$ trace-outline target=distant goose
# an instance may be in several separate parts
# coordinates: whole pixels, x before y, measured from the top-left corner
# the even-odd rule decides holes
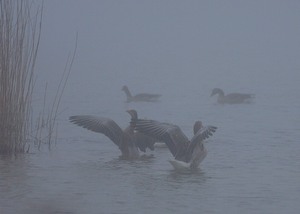
[[[126,85],[122,87],[122,89],[125,93],[127,97],[127,101],[125,102],[157,102],[159,97],[162,95],[158,94],[154,94],[144,93],[137,94],[133,96],[130,92],[127,86]]]
[[[117,145],[121,152],[121,158],[126,159],[135,159],[139,157],[139,150],[146,153],[146,148],[149,148],[150,150],[154,150],[154,143],[155,143],[154,139],[141,133],[134,130],[135,126],[135,122],[134,121],[138,118],[136,110],[129,110],[127,111],[131,116],[132,120],[129,125],[124,131],[112,120],[108,118],[91,116],[89,115],[82,115],[72,116],[69,118],[70,122],[87,129],[96,132],[101,133],[108,137],[113,143]]]
[[[254,94],[235,93],[232,93],[225,95],[222,89],[218,88],[214,88],[210,96],[214,96],[216,94],[218,95],[217,102],[220,104],[237,104],[246,103],[250,103],[250,101],[254,98]]]
[[[135,129],[138,131],[143,133],[162,142],[165,142],[170,151],[176,160],[169,161],[175,169],[180,169],[185,168],[194,169],[198,167],[201,162],[207,155],[207,151],[203,144],[203,140],[207,139],[210,136],[216,131],[217,127],[211,126],[204,127],[201,121],[196,121],[194,125],[194,135],[191,140],[188,139],[178,126],[172,124],[164,123],[159,122],[154,120],[138,119],[136,123]]]

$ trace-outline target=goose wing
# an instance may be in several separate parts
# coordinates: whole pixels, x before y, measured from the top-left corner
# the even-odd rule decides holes
[[[158,94],[151,94],[145,93],[141,93],[139,94],[138,94],[134,96],[133,95],[133,100],[138,101],[154,102],[158,100],[158,98],[162,95]]]
[[[206,126],[202,128],[192,137],[191,142],[188,149],[190,151],[192,151],[194,147],[195,147],[197,143],[201,142],[206,139],[213,135],[214,132],[216,131],[217,127],[213,126]]]
[[[135,98],[144,99],[156,99],[160,97],[162,95],[158,94],[153,94],[145,93],[141,93],[139,94],[138,94],[134,96]]]
[[[75,116],[72,116],[69,118],[70,122],[87,129],[95,132],[104,134],[106,136],[111,140],[118,146],[120,146],[122,141],[123,132],[121,128],[112,120],[108,118],[91,116],[92,115],[79,115]]]
[[[172,154],[175,158],[182,153],[185,152],[188,146],[189,142],[188,138],[187,138],[178,126],[172,124],[157,122],[159,121],[152,120],[138,119],[136,122],[136,126],[135,128],[136,130],[145,134],[160,141],[165,142],[169,149]]]
[[[217,127],[213,126],[208,126],[201,128],[193,137],[191,140],[191,144],[193,144],[193,143],[202,141],[208,138],[213,135],[214,132],[216,131]]]
[[[154,144],[156,141],[154,138],[137,131],[137,133],[136,131],[134,135],[135,137],[135,141],[137,146],[142,152],[146,152],[147,147],[148,148],[153,151],[154,149]]]
[[[235,93],[231,93],[225,96],[229,97],[228,98],[241,100],[245,99],[249,99],[254,97],[254,95],[252,94]]]

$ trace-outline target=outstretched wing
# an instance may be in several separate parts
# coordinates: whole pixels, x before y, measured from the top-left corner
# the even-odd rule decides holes
[[[216,131],[217,127],[213,126],[206,126],[204,127],[199,130],[198,131],[193,137],[191,140],[191,143],[189,147],[189,150],[193,150],[193,149],[197,143],[201,142],[206,139],[213,135],[214,132]]]
[[[78,115],[76,116],[72,116],[69,118],[70,122],[71,122],[77,125],[92,131],[104,134],[106,136],[110,139],[118,146],[120,146],[122,141],[123,132],[121,128],[112,120],[108,118],[91,116],[92,115]]]
[[[147,147],[148,148],[153,151],[154,149],[154,144],[156,141],[154,138],[137,131],[134,135],[135,137],[136,146],[143,152],[146,152]]]
[[[136,124],[135,129],[140,132],[145,134],[153,138],[157,139],[157,141],[165,142],[169,149],[172,154],[175,158],[185,152],[188,146],[189,142],[188,138],[187,138],[178,126],[166,123],[162,123],[154,120],[138,119],[137,121],[136,119]]]

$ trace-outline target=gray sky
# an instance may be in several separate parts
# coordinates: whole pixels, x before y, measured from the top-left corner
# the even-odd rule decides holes
[[[45,0],[43,25],[39,59],[37,67],[40,71],[50,74],[50,78],[56,77],[62,72],[69,52],[73,50],[76,32],[78,35],[78,46],[76,59],[70,80],[71,84],[82,82],[83,86],[89,83],[91,87],[97,84],[96,79],[113,74],[119,78],[109,84],[119,89],[133,79],[145,78],[145,81],[136,82],[134,87],[149,90],[154,90],[149,82],[157,81],[158,76],[163,74],[163,78],[159,80],[162,87],[175,82],[179,84],[181,80],[197,84],[195,79],[202,78],[208,80],[201,85],[208,90],[216,86],[235,89],[244,88],[251,91],[254,82],[262,81],[261,84],[270,84],[284,78],[299,79],[300,59],[300,1],[294,0],[265,0],[243,1],[234,0],[218,1],[192,1],[158,0],[148,1],[132,0],[128,1],[70,0]],[[240,84],[235,88],[231,78],[239,75]],[[279,75],[279,79],[266,82],[274,75]],[[257,76],[266,76],[265,81],[260,80]],[[284,85],[290,80],[285,79]],[[82,77],[79,82],[78,76]]]

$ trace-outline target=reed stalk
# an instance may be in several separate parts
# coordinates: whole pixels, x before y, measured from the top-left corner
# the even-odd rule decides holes
[[[34,70],[40,38],[42,14],[42,8],[38,8],[33,14],[32,9],[32,5],[30,1],[18,0],[0,0],[0,154],[12,154],[24,152],[26,148],[26,140],[30,119],[30,113],[32,96],[34,83],[33,79],[34,75]]]
[[[56,95],[48,112],[45,111],[46,103],[46,88],[44,96],[44,106],[37,119],[32,118],[32,100],[34,89],[35,72],[34,71],[40,40],[41,31],[43,6],[36,6],[32,0],[0,0],[0,154],[6,154],[11,155],[25,152],[29,150],[30,142],[34,142],[39,147],[44,141],[50,146],[55,136],[55,127],[59,106],[66,83],[70,73],[76,51],[77,39],[75,49],[69,60],[66,64]]]
[[[78,36],[76,36],[75,46],[73,52],[70,52],[63,72],[61,77],[53,100],[50,101],[50,104],[48,104],[47,95],[47,85],[46,83],[42,107],[37,118],[35,128],[31,133],[35,134],[31,138],[36,146],[40,148],[42,144],[47,144],[50,150],[52,143],[57,141],[57,118],[60,114],[59,109],[62,98],[68,79],[70,75],[72,66],[75,58],[77,47],[77,40]]]

